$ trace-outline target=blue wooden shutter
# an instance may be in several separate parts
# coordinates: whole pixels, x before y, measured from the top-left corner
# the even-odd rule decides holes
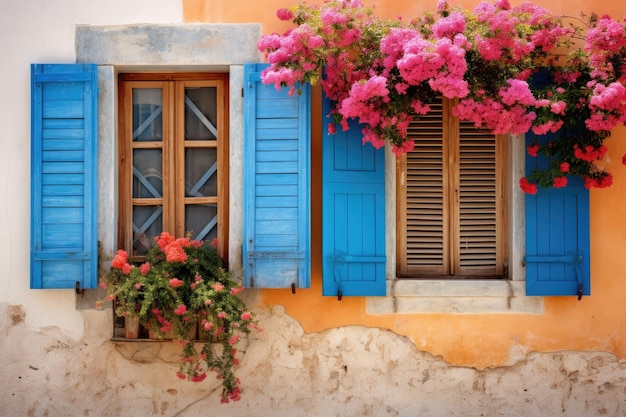
[[[266,64],[249,64],[244,67],[245,82],[244,105],[245,128],[244,137],[244,223],[243,252],[244,282],[246,286],[261,288],[309,287],[310,282],[310,87],[302,84],[300,94],[288,95],[288,89],[276,90],[273,85],[263,85],[260,80],[260,73]]]
[[[578,177],[568,177],[568,185],[564,188],[539,189],[536,195],[526,195],[526,254],[525,258],[527,295],[590,295],[589,224],[589,192],[584,186],[584,181]],[[535,167],[545,168],[549,165],[545,156],[533,157],[526,155],[526,171],[529,175]],[[535,138],[527,134],[527,145]],[[540,140],[547,141],[548,135]]]
[[[97,66],[92,64],[33,64],[31,70],[31,288],[75,288],[77,284],[82,288],[96,288],[97,282],[98,249],[97,230]]]
[[[336,134],[330,135],[323,128],[323,185],[322,199],[323,267],[323,294],[330,296],[377,296],[386,294],[385,219],[385,190],[384,149],[375,150],[370,144],[362,144],[361,126],[353,122],[348,131],[338,130]],[[325,97],[322,114],[328,114],[330,103]]]

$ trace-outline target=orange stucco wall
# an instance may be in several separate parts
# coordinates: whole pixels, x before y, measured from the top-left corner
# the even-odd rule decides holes
[[[321,297],[321,200],[313,198],[312,214],[312,285],[310,289],[300,289],[295,296],[288,290],[266,290],[262,292],[262,303],[284,305],[289,314],[301,322],[306,331],[313,332],[345,325],[380,326],[411,338],[419,348],[441,356],[450,363],[481,368],[507,364],[512,351],[596,350],[611,351],[626,360],[626,207],[623,203],[626,192],[626,167],[622,163],[622,155],[626,154],[626,127],[616,128],[608,142],[609,152],[605,163],[614,176],[612,188],[591,191],[591,261],[592,295],[578,302],[575,297],[546,297],[543,315],[515,315],[505,314],[471,315],[430,314],[373,316],[366,314],[364,298],[348,297],[339,302],[334,297]],[[276,9],[297,5],[299,0],[183,0],[185,22],[229,23],[262,22],[264,33],[283,32],[289,26],[275,17]],[[593,12],[619,18],[626,16],[626,3],[622,0],[605,0],[601,2],[586,0],[551,0],[535,2],[558,14],[573,16]],[[389,18],[401,17],[407,20],[425,10],[435,10],[436,1],[392,0],[364,1],[365,5],[375,5],[378,16]],[[321,116],[318,111],[313,116],[312,124],[313,196],[321,196],[321,146]],[[456,0],[449,3],[473,9],[477,0]],[[313,109],[321,109],[320,103],[314,103]],[[511,1],[513,5],[521,2]]]

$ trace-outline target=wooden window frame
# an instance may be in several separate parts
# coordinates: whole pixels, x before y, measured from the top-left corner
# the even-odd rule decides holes
[[[132,199],[133,167],[132,157],[134,149],[163,149],[163,178],[167,178],[169,185],[164,182],[163,189],[163,229],[178,237],[184,237],[186,233],[184,225],[185,204],[195,203],[199,204],[216,203],[218,207],[217,226],[218,252],[223,259],[228,259],[229,157],[229,97],[228,74],[224,73],[121,73],[118,78],[118,103],[119,119],[118,152],[119,173],[118,182],[118,246],[132,254],[133,241],[132,220],[133,205],[153,205],[157,199]],[[181,104],[186,86],[198,87],[213,86],[217,87],[217,106],[219,114],[217,122],[218,135],[216,141],[183,140],[177,138],[184,138],[184,108]],[[163,137],[161,144],[154,142],[132,142],[132,89],[137,86],[144,88],[162,88],[163,112]],[[217,147],[217,197],[186,197],[184,190],[184,171],[185,149],[195,147]],[[141,261],[143,256],[134,256],[133,261]]]
[[[442,184],[443,198],[442,202],[443,222],[442,228],[443,236],[443,267],[431,267],[409,268],[407,259],[408,255],[405,243],[407,239],[407,159],[406,155],[396,159],[396,176],[397,180],[396,193],[396,222],[397,226],[396,247],[397,277],[402,278],[444,278],[448,279],[507,278],[508,246],[508,139],[507,135],[496,135],[495,139],[497,144],[495,152],[496,164],[495,174],[496,206],[496,233],[495,268],[473,268],[471,272],[463,271],[460,265],[460,208],[458,191],[460,187],[460,132],[461,124],[457,117],[452,116],[453,100],[443,99],[442,104]]]

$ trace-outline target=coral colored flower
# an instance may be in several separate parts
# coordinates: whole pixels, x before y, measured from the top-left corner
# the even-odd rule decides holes
[[[148,262],[144,262],[140,267],[140,273],[145,276],[150,269],[150,263]]]
[[[238,341],[240,336],[238,335],[240,334],[236,334],[232,336],[228,339],[228,343],[230,347],[231,346],[235,345]]]
[[[169,284],[174,288],[182,286],[184,283],[185,282],[177,278],[173,278],[169,280]]]
[[[140,288],[144,285],[141,283],[137,283],[136,282],[135,287],[137,290],[142,289]]]
[[[213,238],[210,244],[210,245],[216,248],[219,244],[219,240],[217,238]]]
[[[177,315],[182,315],[186,313],[187,309],[187,307],[183,304],[179,305],[178,305],[176,309],[172,312]]]
[[[205,299],[207,300],[203,303],[208,306],[212,304],[212,300],[210,299]]]
[[[218,282],[215,283],[210,286],[217,292],[219,292],[223,290],[224,289],[224,285]]]
[[[108,288],[107,287],[107,283],[103,281],[101,282],[100,282],[99,286],[104,289]]]
[[[111,263],[111,267],[119,269],[122,269],[127,262],[128,260],[128,253],[125,251],[120,249],[114,257]]]
[[[125,263],[122,267],[121,269],[123,274],[128,275],[133,267],[129,263]]]
[[[171,243],[175,241],[175,239],[173,236],[166,232],[162,232],[160,236],[155,237],[155,241],[157,242],[158,247],[162,250],[163,250]]]
[[[187,255],[184,250],[180,243],[173,242],[166,247],[164,251],[166,255],[166,260],[169,262],[185,262],[187,258]]]
[[[567,186],[567,178],[563,176],[561,177],[555,177],[553,181],[553,187],[556,188],[561,188]]]
[[[203,381],[206,378],[207,374],[205,373],[203,373],[192,377],[191,381],[194,382],[199,382]]]
[[[245,288],[242,286],[231,287],[230,294],[232,295],[236,295],[243,291]]]

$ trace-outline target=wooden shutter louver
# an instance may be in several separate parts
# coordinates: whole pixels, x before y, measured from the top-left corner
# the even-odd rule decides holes
[[[475,128],[471,123],[461,122],[459,128],[459,177],[458,216],[459,222],[458,233],[459,243],[458,265],[460,275],[496,274],[499,266],[498,251],[498,193],[496,140],[496,136],[487,132]]]
[[[406,252],[406,265],[404,269],[406,273],[430,273],[439,275],[447,273],[445,266],[446,250],[444,217],[445,207],[444,191],[443,148],[443,108],[440,100],[431,105],[431,111],[427,114],[413,120],[408,129],[408,136],[415,141],[414,150],[406,155],[406,189],[405,196],[406,230],[405,243],[401,246]]]

